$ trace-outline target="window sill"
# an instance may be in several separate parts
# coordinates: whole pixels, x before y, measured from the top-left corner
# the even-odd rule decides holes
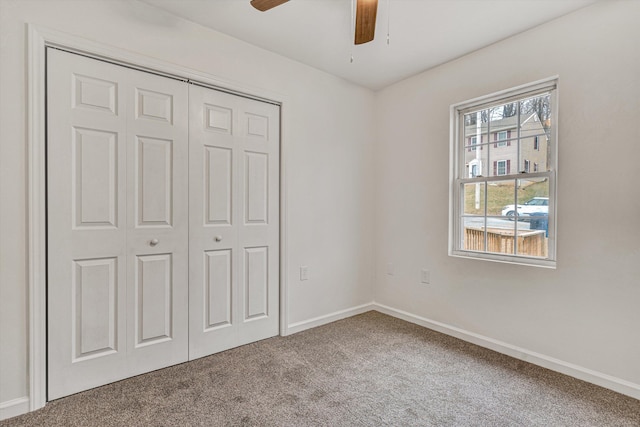
[[[450,251],[449,256],[460,258],[479,260],[526,266],[539,267],[543,268],[556,269],[556,261],[550,259],[520,256],[499,254],[468,251],[458,250]]]

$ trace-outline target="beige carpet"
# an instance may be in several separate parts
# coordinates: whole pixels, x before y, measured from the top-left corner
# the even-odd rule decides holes
[[[376,312],[371,312],[283,338],[277,337],[95,389],[49,403],[44,409],[2,422],[0,426],[546,426],[640,426],[640,401],[479,347]]]

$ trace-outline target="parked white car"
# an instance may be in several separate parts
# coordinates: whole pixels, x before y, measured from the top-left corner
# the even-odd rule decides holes
[[[527,216],[534,213],[548,214],[548,197],[535,197],[530,200],[522,204],[517,205],[517,212],[519,216]],[[502,216],[508,216],[513,217],[516,211],[515,205],[506,205],[502,210]]]

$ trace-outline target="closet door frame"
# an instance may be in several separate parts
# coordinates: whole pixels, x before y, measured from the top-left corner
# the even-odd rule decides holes
[[[29,396],[28,409],[32,411],[45,407],[47,400],[46,368],[47,342],[47,317],[46,313],[47,299],[47,280],[46,149],[46,51],[48,47],[56,48],[172,78],[194,83],[280,106],[280,201],[280,240],[279,263],[280,267],[279,288],[279,335],[284,336],[289,335],[288,318],[287,253],[287,223],[286,138],[287,133],[286,107],[290,103],[284,95],[227,81],[212,75],[176,65],[62,32],[27,23],[27,79],[28,89],[27,102],[28,126],[27,143],[28,153],[27,195],[28,299],[28,382]]]

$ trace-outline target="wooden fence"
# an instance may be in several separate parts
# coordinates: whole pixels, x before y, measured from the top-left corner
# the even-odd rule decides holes
[[[528,255],[540,257],[547,257],[547,239],[545,236],[545,230],[518,230],[517,241],[518,255]],[[514,254],[514,230],[495,228],[487,228],[487,252]],[[485,241],[484,232],[484,227],[465,227],[464,246],[466,250],[484,251],[484,245]]]

